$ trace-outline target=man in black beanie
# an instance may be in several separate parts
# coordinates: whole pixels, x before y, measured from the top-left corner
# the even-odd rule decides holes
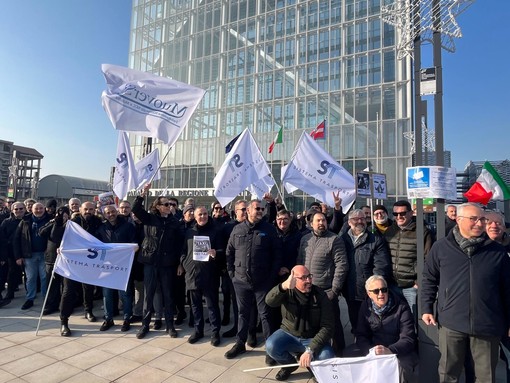
[[[46,202],[46,213],[50,219],[56,218],[55,217],[55,215],[57,206],[57,202],[55,199],[51,199]]]

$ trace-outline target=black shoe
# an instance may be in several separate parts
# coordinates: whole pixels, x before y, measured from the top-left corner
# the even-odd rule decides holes
[[[24,304],[22,305],[21,310],[27,310],[31,308],[32,306],[33,308],[33,300],[26,300]]]
[[[268,355],[266,355],[265,360],[265,364],[269,366],[275,366],[277,363],[273,358]]]
[[[225,326],[229,324],[230,322],[230,316],[225,314],[222,319],[221,324],[223,326]]]
[[[183,313],[178,313],[174,322],[177,325],[181,325],[183,323],[187,316],[185,312],[181,312]]]
[[[66,337],[68,337],[72,335],[70,328],[69,329],[68,324],[62,324],[61,327],[61,331],[60,329],[61,336]]]
[[[172,339],[173,338],[177,338],[178,333],[177,332],[174,327],[170,327],[172,328],[167,329],[167,331],[166,331]]]
[[[144,338],[149,331],[149,327],[147,326],[142,326],[137,333],[136,336],[137,339],[141,339]]]
[[[203,335],[205,334],[201,333],[194,332],[188,339],[188,343],[193,344],[197,342],[199,340],[205,336]]]
[[[100,331],[105,331],[109,329],[114,326],[114,322],[113,319],[109,319],[111,320],[105,320],[102,324],[100,328]]]
[[[0,301],[0,307],[3,307],[9,304],[10,302],[11,304],[11,299],[5,298],[1,300]]]
[[[134,323],[141,322],[142,318],[142,316],[134,315],[130,318],[130,323]]]
[[[97,320],[97,319],[93,313],[91,312],[86,312],[85,314],[85,318],[90,322],[96,322]]]
[[[130,330],[130,321],[128,320],[124,320],[124,321],[121,328],[121,332],[126,332]]]
[[[253,348],[255,348],[257,346],[258,342],[256,334],[248,334],[247,345]]]
[[[53,313],[58,312],[58,309],[49,307],[46,307],[43,311],[43,315],[49,315]]]
[[[160,330],[162,327],[162,320],[160,319],[158,319],[154,321],[153,328],[155,330]]]
[[[291,373],[298,369],[298,367],[296,366],[294,367],[284,367],[280,369],[276,375],[276,380],[281,381],[287,380],[290,377]]]
[[[215,347],[219,346],[220,342],[220,337],[219,332],[213,332],[212,336],[211,337],[211,342],[210,340],[211,345]]]
[[[226,338],[231,338],[236,336],[237,334],[237,326],[234,326],[229,330],[224,333],[223,332],[223,337]]]
[[[233,347],[228,351],[224,354],[225,358],[230,359],[234,358],[239,355],[245,353],[246,351],[245,345],[241,343],[235,343]]]

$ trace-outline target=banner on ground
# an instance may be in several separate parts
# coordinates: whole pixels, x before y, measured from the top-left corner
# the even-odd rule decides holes
[[[172,147],[192,115],[205,93],[204,90],[175,80],[128,68],[107,64],[102,64],[102,69],[106,82],[107,88],[102,94],[102,104],[115,129],[133,132],[138,135],[157,138]]]
[[[262,179],[270,174],[270,170],[255,141],[249,130],[245,129],[230,151],[221,167],[213,180],[214,189],[214,194],[221,206],[225,206],[234,199],[240,193],[251,185],[256,184]]]
[[[71,221],[67,221],[65,230],[60,249],[60,253],[58,256],[54,267],[55,273],[72,280],[93,285],[126,291],[133,259],[137,244],[125,243],[104,243],[100,241],[87,232],[76,223]]]
[[[311,368],[315,376],[319,383],[357,383],[361,382],[368,383],[399,383],[399,370],[397,357],[395,354],[389,355],[374,355],[370,354],[366,357],[348,358],[334,358],[321,361],[312,361]]]
[[[318,145],[311,136],[303,132],[300,138],[289,163],[282,168],[282,174],[281,179],[286,190],[291,193],[299,189],[320,201],[325,203],[329,206],[335,206],[334,201],[333,192],[339,192],[339,195],[342,200],[341,204],[344,212],[347,212],[356,199],[356,184],[353,176],[339,164],[325,151]]]

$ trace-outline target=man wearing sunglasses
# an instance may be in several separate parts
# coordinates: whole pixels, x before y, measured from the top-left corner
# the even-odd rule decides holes
[[[232,280],[239,308],[238,328],[235,345],[224,355],[229,360],[245,352],[245,344],[247,340],[253,302],[256,302],[257,307],[262,326],[264,338],[268,338],[272,332],[269,309],[265,302],[266,293],[277,283],[278,273],[282,263],[282,244],[277,235],[275,227],[263,219],[264,208],[260,200],[251,200],[247,207],[247,220],[235,226],[230,236],[226,250],[227,268]],[[272,362],[266,359],[266,363]]]
[[[439,350],[441,354],[439,365],[439,381],[444,382],[458,382],[466,355],[469,351],[472,357],[476,382],[494,382],[500,340],[502,335],[510,333],[510,258],[502,245],[488,238],[485,232],[487,220],[484,212],[479,205],[472,203],[464,203],[457,207],[457,224],[448,235],[434,244],[425,262],[421,292],[421,309],[423,322],[427,325],[439,325]],[[437,312],[434,316],[434,304],[437,298]]]
[[[330,344],[334,329],[334,318],[331,303],[324,291],[317,286],[313,285],[313,276],[305,266],[299,265],[292,268],[291,272],[287,279],[270,290],[266,297],[266,303],[271,307],[281,307],[283,320],[280,328],[269,337],[266,342],[266,353],[280,365],[295,364],[298,357],[300,367],[309,368],[312,360],[322,360],[334,357],[334,352]],[[298,367],[283,367],[276,375],[276,380],[282,381],[287,379]]]
[[[417,251],[418,245],[417,240],[416,223],[410,203],[404,200],[401,200],[394,203],[393,208],[394,224],[385,231],[384,235],[389,245],[392,262],[393,278],[409,305],[417,323],[417,293],[418,289],[417,278]],[[429,230],[424,226],[424,240],[423,245],[425,257],[427,255],[433,243],[433,237]]]

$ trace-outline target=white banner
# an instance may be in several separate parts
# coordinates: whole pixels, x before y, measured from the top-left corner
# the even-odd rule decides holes
[[[255,141],[249,130],[245,129],[232,148],[214,179],[213,184],[215,188],[214,195],[222,206],[226,206],[230,202],[241,192],[253,184],[255,184],[264,177],[270,174],[270,170]]]
[[[115,129],[134,132],[138,135],[157,138],[172,147],[206,92],[202,89],[167,78],[123,67],[106,64],[101,64],[108,88],[102,93],[102,104]]]
[[[340,192],[339,195],[342,200],[343,211],[347,212],[356,199],[356,184],[353,176],[339,164],[310,137],[306,132],[303,132],[297,145],[290,161],[286,166],[282,167],[282,172],[281,179],[286,190],[291,193],[298,189],[321,201],[332,207],[334,206],[334,201],[333,192]]]
[[[157,148],[151,152],[135,164],[135,167],[137,175],[137,189],[141,188],[151,180],[156,181],[160,179],[161,175],[159,166],[160,162],[159,153],[159,149]],[[154,179],[152,177],[155,173]],[[155,175],[156,170],[157,172]]]
[[[334,358],[321,361],[312,361],[311,368],[315,376],[319,383],[381,383],[399,383],[399,370],[397,357],[395,354],[389,355],[375,355],[369,354],[368,356],[355,358]]]
[[[63,238],[60,249],[60,253],[57,258],[54,268],[56,273],[66,278],[80,282],[125,291],[127,287],[133,259],[137,244],[119,243],[104,243],[100,241],[87,232],[76,223],[71,221],[67,221]]]
[[[113,184],[113,190],[119,199],[122,200],[126,198],[128,191],[134,189],[138,184],[134,162],[130,148],[128,136],[126,132],[120,131],[119,133],[118,140],[116,162]]]

